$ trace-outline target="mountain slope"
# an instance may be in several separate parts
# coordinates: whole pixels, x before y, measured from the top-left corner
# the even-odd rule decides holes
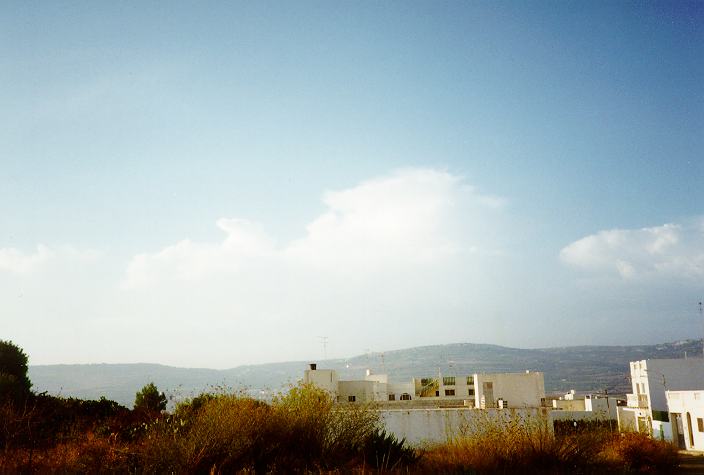
[[[571,389],[600,392],[607,388],[611,394],[630,392],[629,361],[651,358],[676,358],[702,356],[702,340],[688,340],[678,342],[655,345],[623,346],[587,346],[533,349],[518,349],[494,345],[465,343],[417,347],[319,362],[319,367],[337,369],[342,378],[361,378],[368,367],[375,372],[387,372],[392,381],[403,381],[415,376],[435,375],[440,371],[444,374],[466,374],[476,372],[511,372],[528,370],[545,372],[546,392],[565,392]],[[181,368],[152,364],[110,364],[29,366],[29,375],[35,390],[83,398],[97,398],[104,396],[129,406],[133,403],[135,394],[143,385],[151,381],[175,399],[193,396],[203,391],[215,390],[219,387],[248,390],[253,395],[279,390],[301,378],[308,362],[285,362],[243,366],[225,370],[194,368]]]

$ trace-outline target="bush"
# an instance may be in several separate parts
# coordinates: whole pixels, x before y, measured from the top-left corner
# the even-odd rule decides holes
[[[149,414],[157,414],[166,409],[167,399],[163,392],[160,393],[154,383],[152,382],[146,385],[139,391],[136,394],[134,406],[135,410]]]
[[[130,411],[117,403],[103,398],[97,401],[55,397],[44,394],[31,394],[23,403],[15,403],[10,401],[0,404],[0,445],[6,449],[12,447],[45,448],[60,442],[82,437],[86,432],[94,432],[108,435],[123,431],[125,425],[130,419]]]
[[[429,471],[511,473],[519,472],[546,473],[573,471],[578,467],[593,467],[601,464],[598,455],[603,438],[597,434],[556,437],[552,431],[546,416],[524,416],[509,411],[496,413],[482,413],[481,417],[474,417],[461,428],[459,436],[445,444],[440,444],[429,448],[422,460],[424,468]]]
[[[31,384],[27,376],[28,366],[28,358],[22,349],[10,341],[0,340],[0,403],[11,401],[18,404],[24,401],[30,394]]]
[[[397,469],[414,465],[419,458],[416,452],[413,448],[407,446],[404,439],[398,440],[394,434],[390,434],[378,429],[366,438],[364,445],[363,452],[365,465],[369,465],[376,469],[385,471]]]
[[[288,394],[279,396],[270,404],[237,394],[202,395],[178,406],[173,416],[160,418],[147,425],[138,450],[143,470],[150,472],[186,471],[192,472],[253,470],[257,473],[297,470],[301,471],[331,469],[351,465],[363,459],[368,438],[376,431],[378,415],[364,407],[342,407],[334,404],[329,394],[312,386],[298,386],[291,389]]]
[[[281,425],[284,449],[280,452],[285,466],[305,468],[329,469],[350,463],[357,458],[363,458],[363,448],[368,438],[374,434],[379,424],[378,412],[370,410],[370,406],[362,404],[340,405],[336,404],[328,392],[314,386],[303,384],[292,388],[284,395],[274,399],[273,405]]]
[[[605,424],[584,424],[584,429],[554,433],[548,430],[547,418],[523,417],[503,414],[492,418],[487,412],[466,426],[460,436],[446,443],[430,447],[422,457],[421,464],[424,470],[429,472],[462,473],[623,473],[638,472],[665,473],[675,470],[677,462],[677,452],[672,444],[652,439],[648,435],[640,433],[613,434]]]
[[[654,439],[644,433],[628,432],[629,433],[618,434],[613,438],[611,444],[605,451],[605,456],[614,462],[623,466],[627,469],[638,472],[665,473],[674,471],[677,465],[678,452],[673,444]]]

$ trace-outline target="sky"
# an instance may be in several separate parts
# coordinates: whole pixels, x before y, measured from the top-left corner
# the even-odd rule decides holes
[[[487,343],[526,348],[577,345],[644,344],[703,337],[704,322],[696,304],[704,298],[704,2],[310,2],[27,2],[6,3],[0,19],[0,335],[25,348],[31,364],[149,362],[181,366],[224,368],[253,363],[347,357],[367,352],[455,342]]]

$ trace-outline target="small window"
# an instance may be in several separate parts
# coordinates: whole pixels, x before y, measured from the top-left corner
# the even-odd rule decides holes
[[[455,390],[453,389],[446,389],[445,392],[445,396],[454,396],[455,394]]]
[[[391,401],[395,401],[395,394],[389,394],[388,396],[388,400]]]
[[[352,395],[351,395],[349,396],[348,397],[348,402],[355,402],[356,400],[356,396]]]
[[[438,397],[439,397],[439,390],[436,390],[435,392],[435,396]]]
[[[443,377],[443,385],[448,386],[454,386],[455,384],[455,377],[453,376],[449,376],[447,377]]]
[[[470,386],[474,384],[474,377],[472,376],[467,376],[467,385]]]
[[[704,419],[702,418],[697,418],[698,431],[700,432],[704,432]]]
[[[475,394],[475,390],[473,388],[469,388],[471,389],[468,389],[468,395],[470,396],[474,396]]]
[[[404,393],[400,396],[400,400],[411,400],[411,398],[410,394],[406,393]]]

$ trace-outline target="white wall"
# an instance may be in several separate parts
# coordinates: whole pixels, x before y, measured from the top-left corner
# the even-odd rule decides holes
[[[475,375],[476,398],[475,407],[480,406],[482,396],[485,396],[484,391],[484,382],[493,382],[493,401],[486,400],[487,407],[492,407],[497,399],[502,399],[508,402],[510,408],[533,407],[541,407],[541,399],[545,397],[544,382],[544,377],[542,372],[531,372],[529,373],[505,373],[479,374]]]
[[[397,401],[401,400],[401,395],[405,393],[411,397],[411,401],[416,399],[415,392],[415,387],[413,381],[405,383],[389,383],[387,386],[387,394],[394,394],[396,402]]]
[[[597,413],[602,413],[607,415],[607,418],[617,419],[617,413],[616,415],[618,400],[619,399],[610,397],[597,397],[591,394],[590,397],[585,397],[584,401],[585,403],[585,410]]]
[[[668,391],[666,395],[670,417],[670,421],[672,425],[676,424],[675,414],[681,414],[685,447],[688,450],[695,450],[704,451],[704,432],[700,431],[698,426],[697,419],[702,418],[704,423],[704,389],[697,391]],[[691,431],[694,444],[692,444],[689,435],[690,427],[687,414],[689,414],[691,421]]]
[[[553,400],[552,403],[553,408],[560,410],[569,411],[585,411],[585,399],[574,399],[572,400]]]
[[[686,359],[653,359],[630,362],[633,394],[637,394],[644,388],[649,397],[649,403],[651,410],[667,411],[667,402],[665,394],[666,390],[672,391],[693,390],[704,388],[704,360],[700,358],[690,358]]]
[[[623,407],[618,407],[617,410],[618,427],[620,432],[634,432],[638,431],[637,416],[638,409]]]
[[[338,376],[336,370],[325,369],[315,370],[307,369],[304,373],[303,381],[307,384],[312,384],[320,388],[329,392],[332,396],[336,398],[338,394]]]
[[[552,431],[552,419],[548,410],[539,408],[515,409],[492,409],[484,410],[457,408],[444,409],[434,408],[430,409],[395,409],[379,410],[381,419],[387,432],[392,433],[400,439],[404,437],[409,444],[418,446],[445,442],[453,438],[474,433],[476,429],[491,420],[501,417],[507,418],[516,417],[522,420],[530,420],[530,423],[542,424],[545,429]]]
[[[355,381],[344,381],[339,381],[338,388],[338,402],[349,402],[349,396],[355,396],[355,402],[362,402],[383,401],[387,400],[386,384],[375,382],[377,381],[365,381],[361,380]]]

